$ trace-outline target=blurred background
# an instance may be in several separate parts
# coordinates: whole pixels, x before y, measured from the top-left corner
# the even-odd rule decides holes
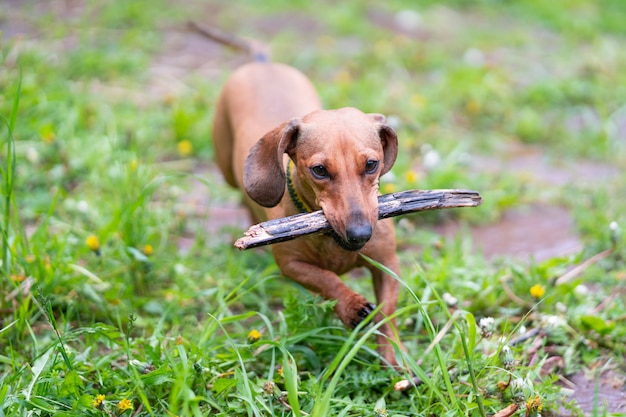
[[[231,244],[250,224],[237,191],[227,188],[213,162],[211,123],[216,98],[229,73],[250,58],[187,29],[189,19],[264,43],[271,49],[273,60],[293,65],[310,77],[328,109],[349,106],[384,114],[399,134],[400,152],[395,168],[383,178],[382,193],[408,189],[467,188],[479,191],[485,200],[482,207],[416,214],[396,219],[404,279],[419,293],[427,282],[437,293],[449,293],[476,316],[495,316],[503,334],[509,335],[537,301],[528,289],[538,284],[547,290],[539,311],[561,316],[572,331],[554,343],[567,353],[559,374],[575,382],[569,389],[594,393],[587,371],[597,369],[606,402],[578,399],[588,413],[593,404],[608,404],[608,412],[625,412],[624,387],[624,299],[626,276],[623,241],[626,217],[626,4],[622,0],[418,1],[185,1],[54,1],[0,0],[0,102],[2,150],[3,273],[0,307],[0,345],[9,350],[0,360],[0,380],[12,401],[6,410],[26,410],[16,399],[32,379],[17,363],[35,361],[56,338],[43,307],[47,303],[65,330],[105,325],[128,335],[131,324],[138,344],[166,345],[169,336],[181,334],[198,357],[212,349],[228,357],[224,335],[207,326],[206,312],[231,319],[230,334],[243,340],[251,327],[268,325],[241,321],[238,314],[255,310],[275,323],[277,312],[288,306],[302,312],[305,306],[284,299],[284,286],[268,251],[235,252]],[[135,408],[150,403],[165,410],[184,410],[193,401],[171,397],[168,406],[153,403],[166,395],[156,389],[139,398],[132,378],[117,376],[114,365],[97,384],[85,383],[85,409],[75,405],[72,412],[84,412],[100,388],[121,377],[117,400],[135,391]],[[88,372],[104,372],[91,363],[122,360],[104,353],[118,345],[74,335],[70,344],[89,359]],[[336,347],[320,347],[298,366],[315,375],[312,354],[323,365]],[[421,352],[427,344],[409,321],[400,331],[411,333],[408,345],[412,353]],[[316,319],[289,322],[291,334],[333,319],[316,313]],[[127,342],[141,362],[162,363],[167,359]],[[561,282],[557,279],[596,254],[604,254]],[[368,280],[357,280],[356,287],[371,293]],[[40,396],[65,397],[40,387]],[[558,395],[546,388],[545,396],[556,401]],[[216,358],[212,366],[231,369]]]

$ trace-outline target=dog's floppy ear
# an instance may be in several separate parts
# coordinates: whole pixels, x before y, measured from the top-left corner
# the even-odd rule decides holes
[[[398,139],[395,130],[388,125],[385,118],[382,114],[373,113],[368,115],[377,125],[378,133],[380,137],[383,148],[384,154],[383,167],[381,171],[381,176],[390,170],[396,159],[398,151]]]
[[[244,187],[249,196],[260,205],[266,207],[275,207],[280,201],[284,193],[286,180],[285,170],[283,164],[283,154],[295,145],[299,131],[300,119],[296,118],[282,124],[265,135],[253,146],[246,160],[244,168]]]

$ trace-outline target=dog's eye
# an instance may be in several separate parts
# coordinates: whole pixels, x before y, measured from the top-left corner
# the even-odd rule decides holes
[[[378,167],[379,163],[378,161],[374,160],[368,160],[365,166],[365,173],[367,174],[371,174],[375,173]]]
[[[323,165],[318,165],[314,166],[310,169],[314,177],[318,179],[324,179],[329,177],[328,173],[326,169]]]

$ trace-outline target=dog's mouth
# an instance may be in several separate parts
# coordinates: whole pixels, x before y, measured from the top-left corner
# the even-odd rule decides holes
[[[355,252],[363,248],[367,242],[359,243],[351,243],[342,238],[338,233],[333,230],[329,232],[329,234],[340,247],[346,250]]]

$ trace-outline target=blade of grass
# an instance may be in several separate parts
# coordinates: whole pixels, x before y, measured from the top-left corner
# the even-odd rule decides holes
[[[13,134],[16,123],[20,97],[21,93],[22,77],[21,71],[18,79],[18,83],[12,106],[11,113],[8,122],[3,116],[2,118],[8,128],[7,137],[7,155],[5,176],[5,192],[4,223],[2,231],[3,245],[3,251],[2,258],[5,276],[8,278],[11,274],[11,265],[9,261],[10,246],[9,241],[9,231],[11,215],[11,202],[13,198],[13,190],[16,158]]]
[[[37,298],[44,313],[48,321],[52,327],[57,339],[59,350],[66,366],[70,371],[73,370],[73,366],[70,360],[63,341],[56,319],[50,300],[45,296],[43,294],[41,287],[38,288]]]
[[[343,362],[350,349],[349,349],[359,330],[369,323],[374,316],[380,311],[380,307],[368,315],[366,319],[357,326],[351,333],[348,339],[344,343],[339,351],[335,356],[333,360],[326,370],[321,376],[319,380],[321,384],[325,383],[328,378],[332,375],[336,375],[336,371]],[[378,323],[375,327],[376,330],[379,326],[380,327]],[[369,333],[374,329],[370,329]]]
[[[328,416],[331,399],[343,373],[347,366],[361,349],[365,343],[372,335],[377,333],[379,328],[390,320],[396,317],[400,311],[395,313],[376,323],[371,327],[355,342],[354,341],[361,330],[368,325],[371,320],[380,311],[380,306],[376,310],[369,315],[366,320],[361,323],[355,328],[347,339],[331,364],[324,373],[319,381],[320,387],[330,374],[332,377],[326,389],[322,395],[318,396],[311,415],[315,417]]]
[[[477,381],[473,367],[473,353],[476,342],[476,322],[474,316],[470,313],[462,310],[458,310],[453,314],[450,313],[445,303],[434,288],[431,288],[433,294],[435,298],[441,306],[450,321],[458,331],[464,353],[466,363],[472,384],[473,389],[474,389],[480,414],[482,417],[486,417],[486,413],[480,392],[481,391]],[[465,333],[458,323],[457,318],[460,316],[464,317],[468,325],[468,333],[467,338]],[[469,340],[469,347],[468,344],[468,338]],[[421,278],[425,281],[423,277]]]
[[[36,359],[31,369],[33,374],[33,378],[27,389],[25,393],[25,399],[30,401],[33,389],[39,378],[42,374],[44,370],[54,351],[55,350],[51,347],[43,353],[40,357]]]
[[[257,406],[255,400],[256,396],[253,392],[250,381],[249,381],[244,361],[234,342],[220,320],[216,317],[209,313],[208,316],[214,321],[215,321],[233,347],[233,351],[236,353],[240,368],[238,371],[242,385],[244,395],[238,395],[236,396],[249,405],[247,414],[257,416],[263,415]],[[265,411],[270,412],[270,411],[264,403]]]
[[[461,342],[466,359],[466,363],[470,377],[475,393],[476,399],[479,409],[481,416],[486,417],[487,415],[482,400],[481,391],[477,381],[473,367],[473,358],[472,351],[468,347],[467,339],[456,322],[455,325],[459,331],[460,335]],[[468,326],[472,326],[472,322],[468,321]],[[474,334],[475,332],[475,320],[473,320],[474,327]],[[465,315],[467,320],[467,316],[470,315],[469,313]]]
[[[407,290],[418,306],[420,314],[423,318],[428,332],[431,339],[435,338],[437,333],[436,329],[419,298],[411,288],[390,269],[384,265],[362,254],[360,255],[368,262],[382,271],[395,279]],[[454,409],[461,411],[462,409],[457,400],[455,392],[444,359],[444,355],[438,343],[434,348],[435,353],[438,364],[441,371],[449,398]],[[422,269],[417,264],[417,269],[420,274],[421,279],[425,282],[425,279],[421,273]]]
[[[283,375],[289,404],[292,410],[294,416],[298,417],[302,416],[298,395],[298,376],[296,363],[294,359],[285,347],[283,347]]]

